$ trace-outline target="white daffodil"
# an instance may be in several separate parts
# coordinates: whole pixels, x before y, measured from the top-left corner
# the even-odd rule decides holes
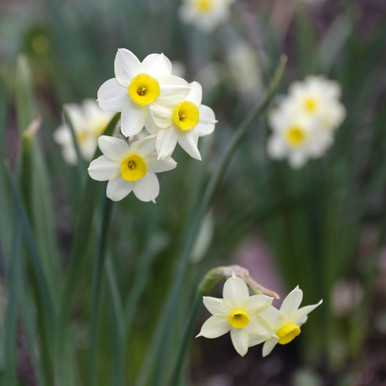
[[[159,159],[167,158],[172,155],[177,143],[192,157],[201,161],[201,156],[197,146],[199,137],[205,136],[210,134],[214,131],[216,122],[215,115],[212,109],[207,106],[201,104],[202,96],[202,86],[197,82],[192,82],[190,91],[188,95],[185,99],[174,105],[170,106],[164,106],[156,105],[151,107],[152,118],[148,119],[145,125],[147,130],[152,134],[156,135],[156,148]]]
[[[270,125],[273,130],[271,137],[268,139],[267,150],[269,156],[274,159],[281,159],[288,158],[289,164],[294,168],[299,168],[303,166],[309,158],[316,158],[321,156],[332,142],[332,136],[330,132],[321,129],[318,121],[311,118],[301,112],[285,99],[282,104],[270,112],[269,117],[269,121]]]
[[[106,81],[98,90],[98,102],[100,107],[105,110],[115,112],[121,112],[121,130],[124,136],[133,136],[137,134],[143,129],[149,110],[149,106],[155,103],[166,104],[172,104],[179,100],[183,99],[189,93],[189,86],[187,82],[181,78],[171,75],[172,71],[171,61],[162,54],[150,54],[141,63],[135,55],[130,51],[126,49],[118,49],[114,64],[115,77]]]
[[[197,337],[202,336],[208,338],[216,338],[230,332],[232,343],[238,353],[243,356],[247,353],[251,336],[253,336],[254,343],[258,341],[262,342],[272,335],[272,332],[264,319],[260,317],[260,313],[265,309],[271,305],[273,298],[263,295],[257,295],[249,296],[248,288],[245,282],[240,278],[233,276],[226,281],[223,288],[223,299],[208,297],[203,297],[203,301],[205,306],[212,315],[203,325],[200,332]]]
[[[112,117],[112,113],[101,110],[95,100],[87,99],[81,105],[73,104],[69,104],[65,106],[74,129],[75,135],[81,155],[88,161],[91,159],[96,149],[98,137],[102,134]],[[55,131],[53,135],[55,142],[61,146],[64,160],[69,164],[73,165],[77,163],[77,156],[70,128],[64,123]]]
[[[322,76],[308,76],[304,82],[294,82],[289,89],[289,97],[294,106],[306,115],[318,121],[321,127],[327,130],[335,130],[341,124],[345,117],[346,112],[344,107],[340,102],[341,89],[339,84],[335,81],[329,80]]]
[[[199,28],[207,32],[214,30],[218,25],[226,21],[229,17],[230,11],[230,7],[234,0],[184,0],[179,10],[179,15],[181,20],[186,23],[195,25]]]
[[[151,136],[141,140],[134,142],[130,145],[125,141],[118,138],[107,136],[101,136],[98,141],[98,145],[103,155],[92,161],[88,169],[89,175],[94,179],[100,181],[108,181],[106,192],[107,197],[114,201],[118,201],[125,198],[132,190],[138,199],[145,202],[152,201],[154,202],[159,193],[159,182],[156,173],[168,171],[176,167],[176,162],[171,158],[162,160],[158,160],[155,150],[155,138]]]
[[[316,304],[299,308],[303,298],[303,291],[297,286],[284,300],[279,310],[272,306],[268,307],[259,314],[263,317],[273,330],[273,336],[266,340],[263,346],[263,357],[269,355],[277,343],[283,345],[290,342],[302,332],[300,328],[307,320],[308,314],[321,304],[323,300],[321,300]],[[252,339],[250,339],[250,346],[253,346],[262,342],[258,339],[254,340],[252,334]]]

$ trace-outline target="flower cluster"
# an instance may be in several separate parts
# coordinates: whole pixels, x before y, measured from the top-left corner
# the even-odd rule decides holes
[[[98,137],[102,134],[106,126],[111,119],[113,114],[109,112],[101,110],[95,100],[87,99],[81,105],[73,104],[69,104],[65,106],[67,112],[72,123],[79,150],[83,158],[90,161],[96,149]],[[63,158],[68,164],[75,165],[77,162],[77,155],[70,128],[64,122],[54,133],[54,140],[61,146]]]
[[[115,77],[106,81],[98,90],[98,104],[104,110],[121,113],[121,132],[125,139],[101,136],[97,142],[103,155],[91,162],[88,170],[91,177],[99,181],[108,181],[106,194],[112,200],[117,201],[123,199],[132,191],[140,201],[154,201],[159,193],[159,184],[156,173],[167,171],[176,167],[176,163],[171,157],[177,143],[193,158],[200,160],[201,156],[198,147],[198,138],[212,133],[215,128],[216,119],[212,109],[202,104],[202,86],[196,82],[188,83],[183,79],[172,74],[172,63],[162,54],[150,54],[142,62],[128,49],[118,49],[114,65]]]
[[[269,122],[273,132],[268,142],[268,155],[275,160],[287,158],[292,168],[301,168],[309,158],[320,158],[332,144],[334,133],[344,119],[346,113],[344,107],[340,102],[341,89],[338,83],[321,76],[309,76],[302,82],[294,82],[289,89],[289,94],[280,100],[278,106],[269,113]]]
[[[203,31],[210,32],[216,28],[220,24],[224,22],[229,18],[230,8],[234,0],[184,0],[179,10],[179,15],[181,20],[186,23],[194,25]]]
[[[203,325],[200,332],[197,336],[202,336],[208,338],[216,338],[230,332],[232,343],[238,353],[243,356],[247,353],[248,348],[264,342],[263,349],[263,356],[267,356],[277,343],[284,345],[292,341],[301,331],[300,327],[306,322],[309,313],[321,304],[322,300],[316,304],[299,308],[303,297],[303,292],[297,287],[288,295],[282,303],[279,310],[271,305],[273,298],[265,295],[257,295],[249,296],[248,287],[244,280],[233,275],[225,283],[223,289],[223,299],[208,297],[203,298],[204,305],[212,315]]]

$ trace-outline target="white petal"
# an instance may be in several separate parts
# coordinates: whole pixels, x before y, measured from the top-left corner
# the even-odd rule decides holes
[[[155,123],[151,113],[149,114],[150,113],[146,114],[145,124],[145,128],[150,134],[155,135],[159,130],[159,128]]]
[[[215,120],[215,115],[213,110],[209,107],[205,105],[201,105],[200,107],[199,105],[199,110],[200,122],[203,123],[211,123],[213,124],[217,122],[216,118]]]
[[[120,175],[108,181],[106,192],[107,197],[111,199],[113,201],[119,201],[126,197],[131,191],[132,189],[132,183],[123,179],[122,179],[121,175]]]
[[[198,123],[194,129],[195,133],[200,137],[205,136],[212,134],[215,128],[215,124],[213,123]]]
[[[134,183],[133,190],[134,193],[137,198],[142,201],[147,202],[151,201],[155,202],[156,197],[159,195],[159,182],[157,177],[153,172],[148,172],[145,176]]]
[[[119,164],[108,159],[104,156],[100,156],[100,157],[92,161],[89,166],[88,171],[91,178],[98,181],[105,181],[115,177],[120,174],[120,166]]]
[[[174,105],[173,107],[169,106],[164,106],[157,103],[153,103],[150,107],[150,111],[153,118],[155,124],[160,128],[167,128],[171,126],[173,117],[173,113]]]
[[[201,336],[212,339],[223,335],[227,333],[230,329],[230,325],[227,318],[222,318],[214,316],[212,316],[204,323],[199,334],[198,333],[197,337]]]
[[[183,149],[193,158],[199,160],[201,160],[201,156],[197,146],[198,142],[198,136],[192,131],[188,131],[190,132],[181,132],[179,136],[178,137],[178,142]]]
[[[220,299],[212,297],[204,296],[203,298],[203,302],[208,311],[213,315],[218,316],[220,316],[228,318],[228,317],[231,312],[229,305],[222,299]]]
[[[239,355],[243,356],[247,353],[248,349],[249,337],[248,333],[245,329],[241,328],[242,329],[236,329],[232,328],[230,332],[232,342],[234,347],[239,354]]]
[[[160,95],[157,99],[157,103],[172,106],[170,105],[175,105],[182,101],[188,94],[190,90],[189,84],[183,79],[179,77],[171,75],[163,76],[158,79],[160,86],[161,91]]]
[[[246,328],[247,328],[249,335],[249,347],[259,344],[272,337],[275,336],[273,329],[270,327],[264,319],[257,315],[252,315],[250,322]]]
[[[142,65],[146,73],[156,78],[160,76],[166,75],[170,75],[172,71],[172,65],[169,59],[162,53],[160,54],[150,54],[143,60]]]
[[[146,161],[148,168],[148,170],[154,173],[157,173],[169,171],[173,169],[177,166],[177,164],[174,159],[170,158],[158,160],[157,155],[158,154],[152,154],[146,157]]]
[[[294,323],[298,325],[299,327],[306,322],[308,316],[307,315],[321,304],[322,304],[323,300],[321,300],[316,304],[303,307],[302,307],[296,312],[295,316]]]
[[[223,289],[223,298],[231,303],[232,306],[237,307],[243,306],[249,298],[249,293],[248,288],[245,282],[241,278],[235,277],[230,277],[225,283]]]
[[[126,49],[118,49],[115,59],[114,66],[115,75],[117,79],[118,83],[125,87],[127,93],[127,88],[130,84],[134,76],[141,72],[142,67],[140,62],[136,56],[130,51]]]
[[[245,306],[245,310],[249,313],[254,314],[252,313],[257,313],[268,307],[272,304],[273,298],[265,295],[254,295],[250,297],[249,298]]]
[[[262,356],[265,357],[271,353],[273,349],[276,345],[278,342],[279,341],[275,338],[271,338],[264,343],[262,351]]]
[[[281,159],[285,156],[286,152],[286,146],[282,138],[278,135],[274,134],[268,139],[267,146],[267,152],[269,156],[270,157],[274,159]]]
[[[143,129],[148,111],[147,107],[138,105],[130,101],[125,109],[121,112],[121,131],[123,135],[127,137],[136,135],[140,133]]]
[[[298,285],[294,290],[290,292],[284,300],[280,308],[280,312],[285,315],[288,319],[292,319],[293,315],[294,316],[298,309],[302,301],[303,297],[303,293],[301,289],[300,289]]]
[[[123,159],[129,152],[129,146],[124,140],[114,137],[102,135],[98,139],[98,145],[104,156],[109,160],[114,161],[120,164]]]
[[[178,137],[173,127],[169,128],[163,129],[158,132],[156,140],[156,150],[158,154],[158,159],[163,159],[171,156],[177,144]]]
[[[305,162],[306,164],[307,159],[306,155],[302,152],[294,152],[289,155],[289,162],[290,166],[294,169],[299,169],[304,166]]]
[[[130,148],[130,152],[133,153],[137,153],[142,156],[141,157],[145,158],[146,163],[147,161],[147,157],[153,153],[155,152],[155,145],[156,137],[153,135],[149,136],[148,136],[143,139],[133,142]]]
[[[127,88],[120,85],[115,78],[112,78],[103,83],[100,87],[97,94],[97,101],[101,109],[112,112],[121,112],[124,108],[129,100],[129,96]]]
[[[259,313],[259,316],[264,319],[271,328],[275,330],[279,328],[280,328],[281,324],[280,311],[274,307],[270,306]]]
[[[194,103],[195,105],[200,106],[202,101],[202,86],[197,82],[195,81],[190,83],[191,89],[189,93],[186,98],[186,101],[189,101]]]

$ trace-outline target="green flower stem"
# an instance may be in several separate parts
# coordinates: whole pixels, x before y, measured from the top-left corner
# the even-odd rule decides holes
[[[184,360],[186,352],[190,344],[197,315],[201,305],[202,294],[198,291],[197,291],[194,298],[193,303],[189,317],[185,328],[183,333],[183,337],[178,351],[170,385],[174,386],[178,385],[180,374]]]
[[[122,304],[122,301],[119,293],[118,282],[114,269],[110,255],[106,259],[105,267],[113,305],[115,322],[113,336],[114,334],[114,371],[113,369],[114,377],[114,386],[124,385],[124,349],[123,347],[125,342],[124,319]]]
[[[98,244],[97,253],[93,268],[92,287],[91,309],[90,314],[90,322],[88,346],[87,364],[86,373],[86,384],[92,386],[95,382],[95,373],[96,339],[97,331],[98,313],[102,283],[102,276],[106,253],[106,248],[112,211],[112,202],[109,198],[105,197],[104,201],[104,205],[101,225]]]
[[[170,345],[168,344],[174,325],[172,317],[173,315],[173,308],[178,302],[178,296],[181,290],[185,277],[186,270],[188,266],[189,257],[201,222],[226,170],[235,151],[241,140],[254,121],[265,111],[273,97],[281,79],[286,65],[286,57],[282,56],[266,95],[262,101],[257,103],[256,107],[242,123],[236,131],[233,136],[208,184],[189,230],[182,252],[180,254],[179,264],[173,287],[168,298],[154,336],[150,345],[150,349],[152,353],[151,363],[155,359],[157,360],[153,377],[153,381],[152,385],[158,385],[162,382]]]

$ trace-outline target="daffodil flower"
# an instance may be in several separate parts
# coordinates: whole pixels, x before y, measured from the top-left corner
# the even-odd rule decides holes
[[[300,327],[307,321],[308,314],[321,304],[323,300],[320,300],[317,304],[306,306],[299,308],[303,298],[303,291],[297,286],[284,300],[279,310],[271,306],[262,311],[260,314],[271,327],[273,331],[273,335],[264,342],[262,353],[264,357],[270,354],[273,349],[278,343],[282,345],[289,343],[301,333]],[[251,346],[261,343],[261,341],[253,338],[251,334],[250,345]]]
[[[216,338],[230,332],[232,343],[238,353],[243,356],[247,353],[251,337],[253,335],[253,340],[262,342],[272,336],[272,332],[264,319],[260,317],[260,313],[265,309],[271,305],[273,298],[263,295],[257,295],[249,296],[248,288],[245,282],[240,278],[233,276],[226,281],[223,288],[223,299],[208,297],[203,297],[203,301],[205,306],[212,315],[203,325],[200,332],[197,337],[202,336],[208,338]]]
[[[306,163],[308,159],[321,157],[327,149],[333,142],[332,133],[324,130],[320,126],[320,122],[307,115],[292,104],[292,102],[287,96],[278,107],[272,110],[269,115],[269,122],[272,129],[272,134],[268,140],[267,147],[267,151],[269,156],[274,159],[281,159],[288,158],[289,163],[292,168],[300,168]]]
[[[155,105],[150,108],[152,113],[152,118],[148,119],[145,126],[148,131],[156,136],[156,150],[160,159],[171,156],[177,144],[177,143],[192,157],[201,161],[201,156],[198,149],[198,138],[204,136],[211,134],[214,130],[216,121],[214,111],[209,107],[201,104],[202,98],[202,86],[197,82],[192,82],[190,91],[186,98],[174,105],[168,106]]]
[[[309,76],[302,82],[294,82],[289,89],[289,97],[294,105],[294,108],[301,110],[304,114],[317,120],[321,127],[327,130],[335,130],[342,122],[346,114],[344,106],[340,102],[341,90],[340,86],[336,81],[330,80],[322,76]]]
[[[138,199],[145,202],[152,201],[154,202],[159,193],[159,183],[156,173],[168,171],[176,167],[176,162],[171,158],[162,160],[158,160],[155,150],[155,137],[149,136],[144,139],[136,141],[130,145],[125,141],[118,138],[106,136],[101,136],[98,141],[98,145],[103,155],[92,161],[88,169],[89,175],[94,179],[98,181],[108,181],[106,192],[107,197],[114,201],[118,201],[125,198],[132,190]]]
[[[100,107],[105,110],[113,112],[121,112],[121,130],[123,135],[127,137],[137,135],[143,129],[146,118],[149,112],[149,106],[155,103],[166,104],[171,104],[178,100],[183,99],[188,93],[190,88],[187,82],[183,79],[173,75],[171,62],[162,54],[149,54],[141,63],[138,59],[132,52],[126,49],[119,49],[116,55],[114,65],[115,77],[106,81],[98,90],[98,102]]]
[[[209,32],[215,29],[220,24],[226,21],[229,17],[230,11],[230,7],[234,0],[184,0],[184,1],[179,10],[179,15],[182,21],[189,24],[193,24],[203,31]]]
[[[73,104],[69,104],[65,106],[72,123],[80,152],[83,158],[89,161],[92,157],[97,146],[97,142],[98,138],[103,132],[112,117],[112,113],[101,110],[95,100],[87,99],[81,105]],[[62,154],[65,161],[69,164],[73,165],[77,163],[77,156],[70,129],[67,124],[63,124],[55,131],[53,136],[56,143],[60,145],[62,149]]]

